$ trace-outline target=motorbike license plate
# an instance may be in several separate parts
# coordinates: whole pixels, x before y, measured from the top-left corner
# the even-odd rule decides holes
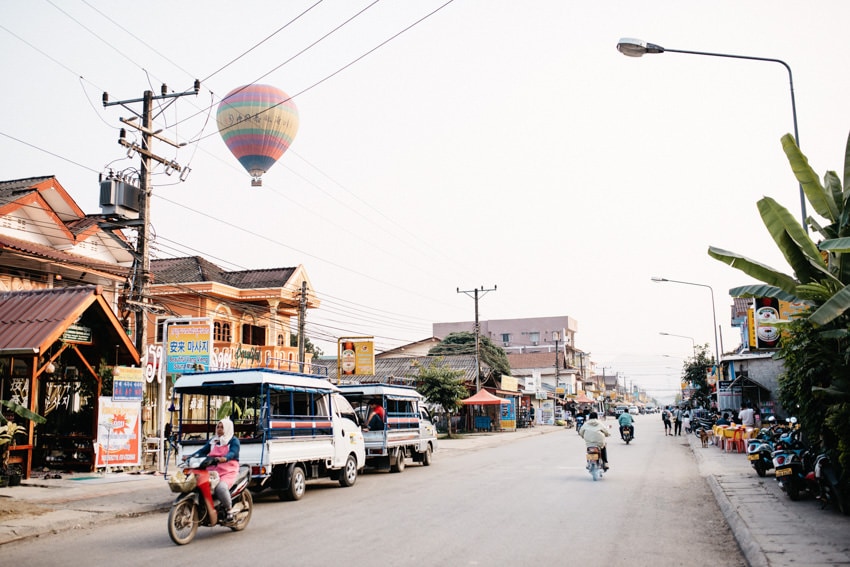
[[[790,475],[792,473],[792,469],[790,468],[780,468],[782,469],[777,469],[775,472],[775,476],[778,477]]]
[[[599,455],[595,453],[591,453],[587,454],[587,460],[590,460],[595,461],[599,459]]]
[[[756,453],[748,455],[748,459],[751,461],[758,461],[760,458],[761,457],[757,454]]]

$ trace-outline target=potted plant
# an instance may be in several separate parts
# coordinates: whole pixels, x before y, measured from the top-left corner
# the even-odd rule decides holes
[[[20,483],[23,472],[19,465],[9,463],[10,451],[11,446],[16,444],[16,436],[26,433],[26,428],[10,420],[0,411],[0,475],[8,478],[8,484],[12,486]],[[0,400],[0,405],[14,413],[18,417],[32,421],[39,425],[45,423],[46,419],[15,402],[10,400]]]

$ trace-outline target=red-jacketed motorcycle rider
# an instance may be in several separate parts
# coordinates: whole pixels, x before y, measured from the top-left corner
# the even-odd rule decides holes
[[[606,443],[606,437],[610,436],[608,428],[599,421],[597,412],[590,412],[588,419],[581,428],[579,433],[585,441],[587,447],[600,447],[603,464],[603,470],[607,471],[609,467],[608,463]]]
[[[216,460],[217,464],[207,467],[206,471],[218,471],[220,481],[214,490],[214,495],[222,504],[226,512],[225,522],[233,522],[232,503],[229,489],[238,476],[240,444],[239,440],[233,436],[234,426],[230,419],[224,418],[219,421],[216,426],[215,435],[200,449],[190,457],[202,457],[209,456]]]

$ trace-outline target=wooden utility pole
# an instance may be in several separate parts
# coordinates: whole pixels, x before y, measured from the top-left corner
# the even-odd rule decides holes
[[[141,156],[139,198],[139,219],[120,223],[127,227],[135,226],[137,230],[136,252],[131,279],[131,290],[127,303],[129,307],[135,311],[135,344],[140,355],[145,356],[147,333],[148,290],[150,282],[150,220],[151,172],[153,160],[166,166],[168,175],[173,171],[181,173],[180,180],[184,181],[189,169],[184,169],[175,161],[160,157],[151,151],[152,138],[156,138],[176,148],[186,145],[171,141],[159,135],[159,131],[153,131],[153,100],[174,98],[192,94],[197,95],[200,89],[200,81],[196,79],[193,90],[180,93],[168,93],[166,84],[161,86],[161,95],[156,95],[151,91],[145,91],[142,98],[109,102],[108,93],[104,92],[102,101],[104,107],[120,105],[133,113],[135,117],[119,120],[124,124],[141,132],[142,144],[140,146],[126,139],[126,130],[122,127],[118,143]],[[142,111],[141,116],[127,105],[142,102]],[[136,123],[141,117],[141,124]]]
[[[474,326],[475,348],[476,372],[476,392],[480,390],[480,377],[481,373],[480,352],[480,343],[479,336],[480,332],[478,302],[480,291],[483,295],[490,291],[494,291],[498,288],[495,284],[493,289],[484,289],[482,284],[481,288],[476,288],[473,290],[468,290],[462,291],[457,287],[457,293],[463,293],[468,295],[472,292],[475,303],[475,319]]]

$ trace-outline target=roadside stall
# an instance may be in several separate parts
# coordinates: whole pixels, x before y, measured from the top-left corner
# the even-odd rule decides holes
[[[9,463],[19,466],[26,479],[34,468],[46,467],[63,471],[93,471],[95,466],[94,440],[99,418],[98,398],[107,386],[111,390],[112,371],[118,364],[139,365],[139,355],[103,294],[100,285],[0,293],[0,400],[12,402],[46,419],[45,423],[36,426],[32,421],[4,412],[4,417],[23,428],[14,438],[9,449]]]
[[[485,389],[481,389],[474,395],[461,401],[461,403],[469,408],[467,416],[467,426],[469,430],[478,431],[496,431],[501,430],[502,410],[503,406],[514,406],[511,400],[496,396]],[[515,411],[508,409],[504,415],[515,415]]]

